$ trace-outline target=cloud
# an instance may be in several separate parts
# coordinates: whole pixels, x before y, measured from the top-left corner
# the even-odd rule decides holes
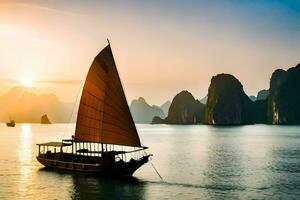
[[[83,81],[79,80],[38,80],[40,81],[35,81],[35,83],[42,84],[62,84],[75,85],[82,84]],[[18,84],[20,84],[20,81],[19,80],[9,79],[0,79],[0,83]]]
[[[75,85],[80,84],[83,82],[80,80],[43,80],[41,81],[36,81],[36,83],[47,84],[72,84],[70,85],[74,84]]]
[[[14,84],[18,84],[21,82],[16,80],[10,79],[0,79],[0,83],[5,83]]]
[[[72,16],[77,15],[81,15],[78,13],[76,13],[72,11],[68,11],[55,8],[52,8],[47,6],[34,4],[26,3],[16,3],[16,5],[29,8],[38,9],[51,12],[55,12],[60,14]]]

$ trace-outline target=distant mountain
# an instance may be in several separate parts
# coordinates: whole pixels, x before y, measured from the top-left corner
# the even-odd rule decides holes
[[[164,123],[164,119],[160,118],[162,117],[154,116],[152,120],[151,124],[163,124]]]
[[[238,79],[229,74],[220,74],[213,77],[208,90],[208,95],[199,101],[195,99],[188,91],[183,91],[175,96],[169,109],[168,116],[164,119],[158,116],[153,118],[152,123],[183,124],[205,123],[215,125],[238,125],[259,123],[268,124],[300,124],[300,64],[286,71],[281,69],[276,70],[272,75],[270,82],[270,86],[268,90],[262,90],[258,92],[257,97],[253,96],[248,97],[245,93],[242,85]],[[205,116],[203,114],[205,109]]]
[[[267,99],[269,94],[269,90],[264,90],[266,89],[259,91],[257,95],[257,100],[263,100]]]
[[[204,121],[204,113],[205,105],[201,103],[200,102],[200,101],[195,99],[191,93],[187,91],[182,91],[174,97],[170,106],[168,116],[164,119],[162,119],[158,117],[153,118],[152,123],[156,123],[177,124],[196,124],[200,123]]]
[[[146,102],[144,98],[140,97],[141,98],[135,99],[133,100],[130,106],[130,110],[134,120],[137,123],[151,123],[153,118],[153,117],[158,116],[162,118],[166,117],[163,111],[160,107],[156,106],[155,105],[151,106]]]
[[[268,114],[270,122],[274,124],[300,124],[300,67],[300,63],[293,68],[288,69],[287,71],[280,69],[276,70],[272,75],[270,83],[268,103]]]
[[[254,102],[257,100],[256,96],[251,95],[250,97],[249,95],[250,100]]]
[[[45,112],[51,118],[53,123],[68,123],[70,119],[71,111],[72,113],[73,104],[61,102],[55,95],[51,94],[42,94],[38,95],[36,89],[32,88],[26,88],[21,86],[19,87],[15,87],[5,94],[0,97],[0,121],[5,122],[11,117],[13,119],[18,123],[41,123],[41,117]]]
[[[201,99],[200,98],[200,102],[203,104],[206,104],[207,102],[208,96],[207,95]]]
[[[245,93],[242,85],[238,79],[233,76],[229,74],[220,74],[213,77],[210,84],[208,91],[208,100],[206,106],[205,119],[208,124],[217,125],[231,125],[246,124],[253,123],[252,111],[253,107],[253,103]]]
[[[160,107],[163,111],[166,117],[168,114],[168,113],[171,103],[170,101],[166,101],[165,103],[160,106]]]

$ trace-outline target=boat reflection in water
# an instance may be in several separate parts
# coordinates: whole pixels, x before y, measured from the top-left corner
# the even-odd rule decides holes
[[[92,174],[88,173],[75,173],[68,171],[60,171],[54,170],[50,168],[42,168],[38,171],[49,177],[56,175],[61,179],[70,180],[71,187],[67,188],[69,195],[65,198],[69,198],[75,200],[82,200],[99,198],[100,199],[137,199],[141,200],[146,199],[146,194],[147,184],[148,183],[131,176],[127,177],[116,177],[112,178],[100,177],[96,177]]]
[[[124,198],[137,199],[141,200],[146,198],[145,197],[146,183],[143,182],[133,177],[129,177],[120,179],[99,179],[87,176],[80,175],[73,176],[74,186],[74,192],[71,199],[76,199],[80,200],[87,199],[92,199],[96,197],[103,199],[107,198],[108,199],[119,199]]]
[[[59,142],[50,142],[38,144],[39,152],[37,160],[45,166],[53,168],[75,171],[95,173],[108,176],[131,176],[139,167],[148,162],[150,155],[145,152],[146,147],[142,146],[139,138],[138,133],[132,118],[115,63],[109,43],[95,58],[88,72],[83,89],[78,112],[76,124],[75,135],[70,139]]]

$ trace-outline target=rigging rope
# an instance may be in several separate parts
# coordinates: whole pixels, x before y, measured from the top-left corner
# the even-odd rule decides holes
[[[162,181],[164,181],[162,177],[157,170],[152,162],[151,163],[150,161],[151,165],[155,171]]]
[[[78,104],[78,107],[80,102],[79,97],[82,92],[83,88],[83,86],[85,81],[82,81],[80,84],[80,86],[78,90],[74,104],[73,104],[71,113],[69,117],[69,121],[66,125],[64,133],[65,131],[66,133],[69,129],[70,125],[73,121],[73,118],[75,118],[75,107],[76,109]],[[76,118],[75,120],[75,125],[76,123]]]

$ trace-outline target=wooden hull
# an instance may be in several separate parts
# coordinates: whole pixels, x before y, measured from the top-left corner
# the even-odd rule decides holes
[[[138,160],[132,160],[128,162],[116,162],[112,164],[105,164],[107,165],[99,164],[95,163],[95,164],[86,163],[72,162],[50,158],[48,158],[41,156],[37,156],[37,160],[46,167],[56,169],[73,171],[77,172],[92,173],[98,174],[104,176],[130,176],[140,167],[144,164],[148,162],[149,158],[150,155],[147,155]]]
[[[15,123],[6,123],[6,126],[9,127],[15,127]]]

